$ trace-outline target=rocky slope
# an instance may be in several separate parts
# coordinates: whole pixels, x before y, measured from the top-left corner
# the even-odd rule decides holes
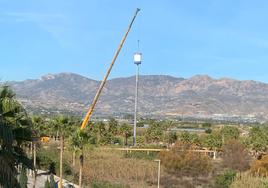
[[[208,76],[199,75],[186,79],[160,75],[140,76],[139,105],[139,111],[141,115],[157,117],[162,116],[179,116],[186,115],[209,116],[215,114],[242,115],[252,115],[268,118],[268,84],[254,81],[240,81],[227,78],[217,79],[213,79]],[[25,105],[28,110],[37,112],[48,113],[55,113],[59,112],[72,113],[83,115],[86,111],[95,93],[100,82],[76,74],[68,73],[62,73],[53,75],[50,74],[36,80],[27,80],[20,82],[8,82],[17,94],[18,99]],[[134,105],[135,77],[128,77],[126,78],[117,78],[108,81],[106,86],[97,105],[95,114],[101,115],[124,114],[132,113]]]

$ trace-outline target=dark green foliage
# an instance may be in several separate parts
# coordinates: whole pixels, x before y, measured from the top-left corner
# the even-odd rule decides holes
[[[45,170],[49,170],[51,174],[58,174],[59,170],[59,154],[58,156],[59,151],[56,149],[44,149],[37,152],[37,164],[38,168]],[[66,175],[70,175],[72,174],[72,170],[69,163],[68,162],[64,160],[63,163],[63,173]]]
[[[45,183],[44,188],[51,188],[50,185],[50,183],[48,179],[45,181]]]
[[[127,146],[128,144],[128,139],[132,134],[132,127],[129,125],[125,123],[123,124],[122,124],[119,130],[119,133],[123,136],[124,136],[125,141],[124,145]]]
[[[58,151],[56,150],[41,150],[37,152],[37,164],[38,168],[46,170],[49,170],[50,169],[55,172],[53,168],[52,170],[53,166],[57,163],[58,156],[57,155]]]
[[[51,174],[56,174],[56,166],[55,162],[50,162],[49,167],[48,169]]]
[[[211,128],[207,128],[205,131],[205,133],[210,134],[212,133],[212,129]]]
[[[178,138],[176,132],[169,132],[167,136],[168,136],[168,139],[167,140],[169,144],[172,144],[176,142]]]
[[[210,149],[218,149],[222,147],[222,137],[218,132],[214,132],[208,135],[206,135],[202,141],[202,145]]]
[[[21,188],[27,188],[27,184],[28,180],[26,172],[26,168],[24,167],[23,166],[21,173],[19,177],[19,183]]]
[[[186,131],[185,131],[181,133],[180,137],[180,141],[181,141],[186,144],[192,144],[197,146],[201,144],[201,141],[198,135],[194,133],[190,133]]]
[[[236,172],[232,170],[228,170],[226,171],[222,174],[217,176],[216,179],[216,185],[222,188],[228,188],[232,183],[233,182],[236,175]]]
[[[110,118],[108,124],[108,132],[114,134],[112,135],[117,135],[118,133],[118,123],[114,118]]]
[[[207,122],[205,123],[203,123],[202,126],[204,128],[211,128],[212,124]]]
[[[240,135],[238,128],[236,127],[228,126],[224,126],[221,130],[220,132],[222,136],[223,142],[229,142],[227,141],[234,139],[238,139],[239,137],[239,133]]]
[[[148,129],[147,128],[145,136],[147,141],[152,142],[158,142],[162,140],[163,134],[163,130],[160,124],[155,122],[153,123],[152,123]]]
[[[98,143],[102,145],[104,145],[111,144],[113,139],[113,135],[111,131],[110,133],[109,130],[111,130],[115,131],[113,126],[114,124],[115,126],[113,119],[111,123],[110,121],[110,126],[107,125],[107,126],[102,122],[98,122],[92,127],[96,127],[93,129],[97,137]]]
[[[268,143],[268,127],[266,126],[256,126],[258,127],[253,127],[250,131],[248,140],[247,140],[249,148],[251,149],[258,152],[263,152],[267,151]]]
[[[11,91],[9,87],[5,86],[5,87],[0,88],[0,168],[0,187],[8,188],[13,187],[18,187],[17,172],[16,165],[21,164],[28,168],[32,169],[32,165],[31,160],[27,158],[25,152],[19,147],[23,144],[31,140],[31,122],[28,117],[25,111],[18,101],[15,98],[15,94]]]

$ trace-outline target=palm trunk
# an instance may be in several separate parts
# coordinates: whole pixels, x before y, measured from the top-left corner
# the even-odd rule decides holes
[[[60,183],[59,188],[62,188],[63,174],[63,135],[61,135],[60,140]]]
[[[83,173],[82,175],[83,171],[83,164],[84,160],[83,151],[83,146],[81,149],[80,162],[79,177],[79,188],[82,188],[82,177]]]
[[[31,142],[30,145],[30,155],[33,159],[33,142]],[[33,170],[30,170],[30,176],[34,177],[33,176]]]
[[[129,145],[128,144],[128,135],[126,133],[125,138],[125,146]]]
[[[74,148],[72,159],[73,157],[72,166],[75,167],[76,157],[76,152]]]

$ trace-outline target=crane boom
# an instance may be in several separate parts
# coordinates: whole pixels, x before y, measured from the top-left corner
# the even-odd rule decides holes
[[[127,30],[127,31],[123,37],[116,52],[108,69],[100,85],[89,109],[84,119],[80,128],[81,130],[85,128],[92,115],[94,109],[102,91],[104,87],[108,77],[117,58],[124,43],[130,31],[134,21],[137,15],[140,10],[141,9],[137,8],[133,17]]]

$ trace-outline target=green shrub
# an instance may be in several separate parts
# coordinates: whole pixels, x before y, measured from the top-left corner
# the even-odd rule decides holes
[[[212,129],[210,128],[209,128],[205,130],[205,133],[210,134],[212,133]]]
[[[226,171],[222,174],[217,176],[216,179],[216,185],[223,188],[227,188],[230,187],[230,186],[234,180],[235,176],[236,176],[236,172],[232,170],[228,170]]]
[[[137,145],[142,146],[145,144],[145,137],[143,136],[138,136],[137,135],[136,140]],[[133,140],[133,137],[132,138]]]
[[[48,170],[52,168],[54,162],[55,165],[58,160],[59,162],[59,151],[56,149],[40,149],[39,151],[38,149],[37,156],[37,162],[38,168],[45,169],[43,170]]]
[[[167,136],[165,137],[167,137],[166,140],[169,144],[172,144],[176,142],[178,138],[177,134],[175,133],[177,132],[169,132]]]
[[[28,180],[26,172],[26,168],[24,167],[23,167],[19,178],[19,183],[21,188],[27,188],[27,184]]]
[[[55,149],[44,149],[37,152],[37,160],[38,168],[42,169],[43,170],[48,170],[53,174],[58,174],[59,172],[59,165],[60,167],[59,160],[59,152]],[[72,169],[69,163],[64,158],[63,165],[63,173],[66,175],[72,175]]]
[[[112,138],[112,142],[115,144],[123,145],[124,141],[123,143],[123,138],[118,136]]]
[[[48,178],[45,182],[44,188],[50,188],[50,184]]]
[[[72,175],[72,168],[68,162],[64,161],[63,162],[63,173],[66,175]],[[59,162],[56,162],[56,169],[59,170],[60,164]]]

